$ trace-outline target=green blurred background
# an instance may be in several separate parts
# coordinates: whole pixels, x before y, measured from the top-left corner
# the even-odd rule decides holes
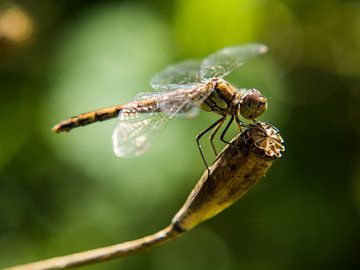
[[[257,87],[269,98],[269,109],[261,119],[278,127],[285,140],[287,149],[282,159],[276,162],[264,180],[234,206],[175,241],[145,253],[107,263],[87,267],[87,269],[241,269],[253,270],[290,269],[360,269],[360,80],[360,1],[242,0],[191,0],[108,1],[34,0],[12,1],[0,0],[0,105],[1,121],[0,144],[0,267],[18,264],[129,240],[151,233],[167,225],[184,201],[204,169],[195,142],[195,135],[215,120],[218,116],[205,113],[191,121],[174,120],[165,130],[149,152],[139,158],[119,159],[112,152],[111,136],[116,120],[96,124],[67,134],[56,135],[51,132],[51,126],[68,116],[98,108],[126,102],[139,92],[149,90],[150,77],[167,65],[186,58],[201,58],[222,47],[255,41],[267,44],[270,52],[245,65],[228,77],[229,81],[240,87]],[[208,160],[212,158],[210,150],[203,141]]]

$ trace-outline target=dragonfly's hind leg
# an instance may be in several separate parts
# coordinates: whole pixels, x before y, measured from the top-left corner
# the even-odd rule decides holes
[[[205,129],[196,136],[196,140],[199,151],[201,155],[203,161],[207,169],[208,173],[209,175],[210,173],[209,167],[208,165],[205,158],[201,147],[200,140],[202,137],[204,135],[215,127],[218,129],[220,128],[221,124],[225,121],[226,117],[226,115],[223,116],[223,117],[219,119],[210,126],[209,127]],[[219,127],[216,126],[220,125],[219,126]]]

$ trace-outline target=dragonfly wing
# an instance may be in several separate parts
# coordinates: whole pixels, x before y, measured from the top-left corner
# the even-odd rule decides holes
[[[201,81],[200,73],[200,69],[201,61],[199,60],[188,60],[186,61],[180,62],[176,64],[171,65],[167,67],[161,71],[152,78],[150,83],[153,89],[157,91],[170,91],[180,89],[190,89],[196,87]]]
[[[210,79],[214,77],[224,77],[240,66],[247,61],[258,55],[267,52],[267,46],[262,44],[254,43],[249,44],[225,48],[211,55],[204,59],[201,65],[200,72],[201,78],[204,80]]]
[[[200,113],[200,108],[193,102],[189,96],[189,89],[183,89],[181,84],[176,86],[177,90],[170,92],[144,92],[140,93],[135,96],[134,100],[138,101],[152,99],[156,99],[158,108],[161,112],[167,115],[167,117],[172,118],[174,117],[184,119],[191,119],[196,117]]]
[[[149,149],[155,139],[166,125],[170,118],[166,114],[154,112],[150,113],[136,113],[120,112],[118,118],[118,123],[112,135],[113,149],[116,155],[120,157],[139,156]]]
[[[175,117],[192,118],[196,116],[198,109],[189,96],[194,91],[188,90],[180,90],[168,93],[164,92],[160,93],[142,93],[137,96],[135,101],[128,104],[118,115],[118,122],[112,135],[113,149],[116,155],[120,157],[138,156],[146,152],[169,121],[171,119]],[[144,106],[139,106],[139,102],[143,102]]]

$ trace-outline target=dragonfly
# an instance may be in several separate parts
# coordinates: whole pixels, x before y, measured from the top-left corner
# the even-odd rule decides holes
[[[194,118],[200,111],[213,112],[221,117],[195,137],[202,158],[208,170],[208,166],[199,140],[207,133],[210,132],[209,140],[216,157],[217,153],[214,142],[215,136],[228,117],[230,118],[220,136],[220,140],[225,143],[230,143],[225,140],[225,135],[234,120],[241,132],[244,124],[239,117],[254,121],[267,109],[267,100],[258,89],[239,89],[227,82],[223,78],[252,58],[267,52],[267,46],[259,43],[246,44],[223,48],[202,60],[187,60],[167,67],[152,78],[150,84],[154,91],[141,93],[128,103],[100,109],[90,112],[80,114],[67,119],[54,126],[52,130],[57,133],[67,132],[75,128],[117,117],[117,123],[112,135],[112,140],[114,153],[120,157],[138,156],[147,151],[162,130],[171,119],[178,118]]]

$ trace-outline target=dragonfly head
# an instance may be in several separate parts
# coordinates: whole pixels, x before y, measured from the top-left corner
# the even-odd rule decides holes
[[[267,106],[267,101],[265,97],[261,94],[261,92],[255,89],[250,89],[248,90],[247,90],[243,93],[239,102],[239,111],[241,115],[245,118],[250,120],[254,120],[259,116],[266,110]]]

